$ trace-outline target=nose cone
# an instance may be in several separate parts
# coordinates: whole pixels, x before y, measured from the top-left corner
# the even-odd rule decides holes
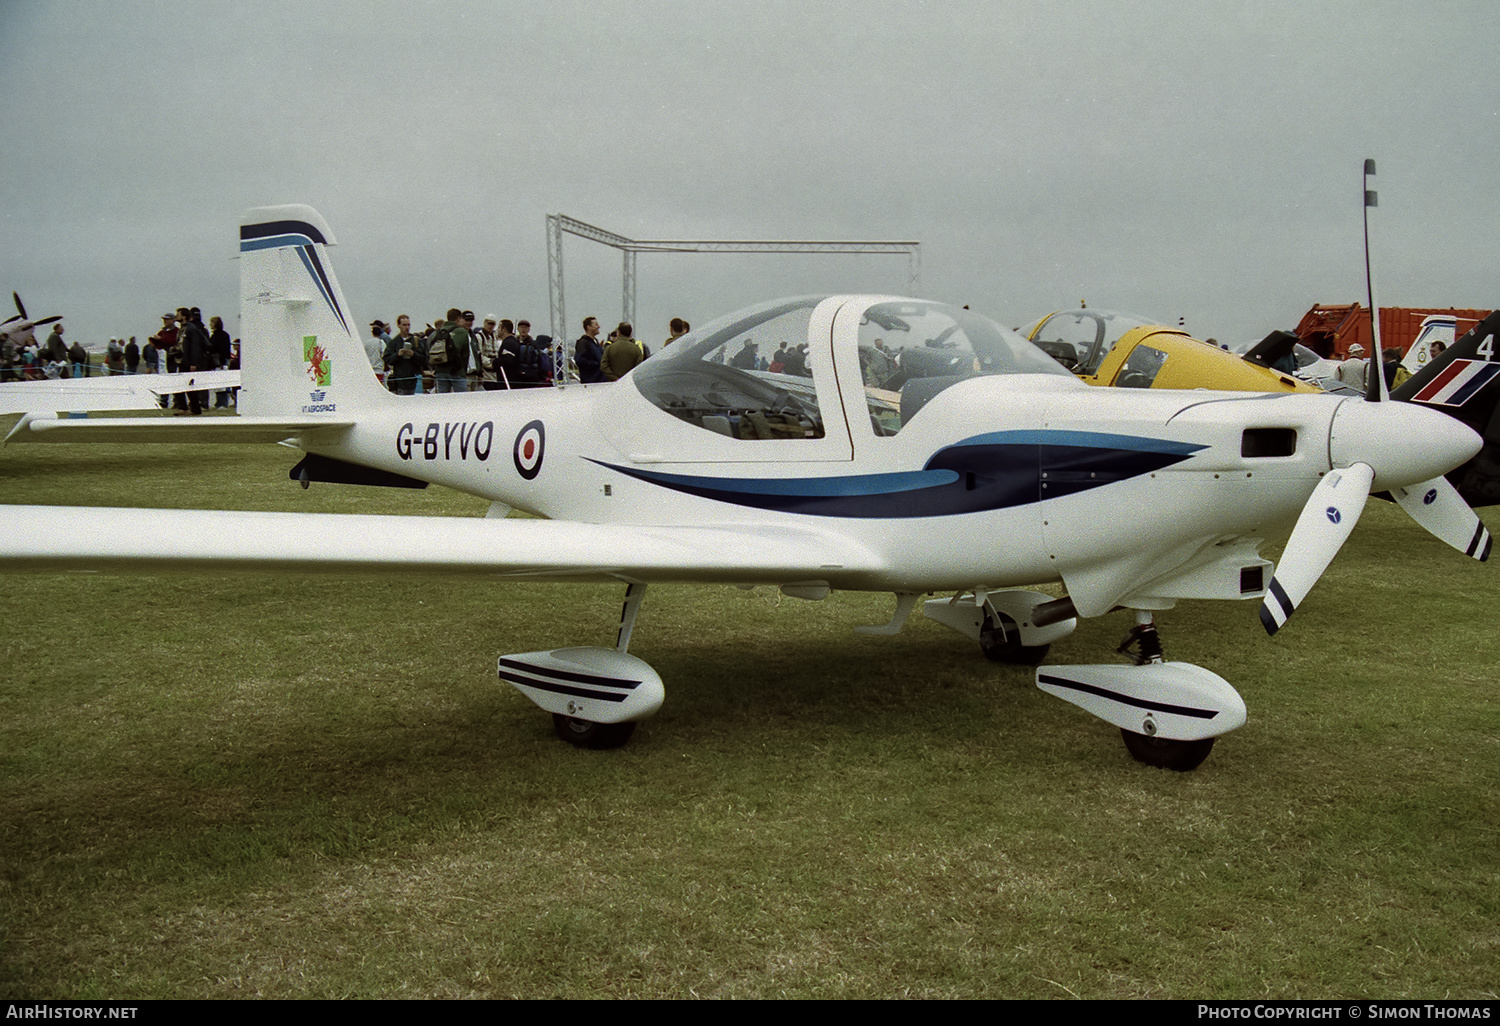
[[[1375,473],[1372,492],[1419,483],[1442,475],[1473,458],[1482,448],[1482,437],[1461,422],[1438,411],[1412,403],[1391,401],[1375,403],[1349,399],[1335,412],[1330,434],[1330,457],[1333,467],[1345,467],[1362,462],[1372,467]]]

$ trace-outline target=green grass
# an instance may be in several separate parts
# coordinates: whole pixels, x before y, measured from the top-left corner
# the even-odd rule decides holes
[[[1347,548],[1284,632],[1267,640],[1252,604],[1188,603],[1160,617],[1169,654],[1226,675],[1246,696],[1251,719],[1191,775],[1154,771],[1131,762],[1113,729],[1035,689],[1027,671],[991,666],[961,637],[918,617],[896,638],[856,636],[850,627],[888,619],[891,597],[839,593],[821,604],[728,588],[652,588],[631,647],[667,680],[668,703],[618,752],[580,752],[554,739],[548,718],[494,675],[497,654],[613,640],[620,588],[304,576],[5,577],[6,632],[0,656],[0,995],[26,998],[277,997],[1491,997],[1500,960],[1500,715],[1494,572],[1439,546],[1384,503],[1373,502]],[[276,448],[32,446],[0,452],[3,501],[481,514],[485,503],[449,492],[296,486],[285,477],[297,454]],[[1052,651],[1055,661],[1107,662],[1129,623],[1115,615],[1088,622]]]

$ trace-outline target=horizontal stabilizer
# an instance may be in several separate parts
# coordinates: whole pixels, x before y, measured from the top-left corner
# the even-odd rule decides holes
[[[185,418],[149,417],[117,417],[86,419],[62,419],[47,415],[28,415],[17,423],[5,440],[7,444],[27,442],[90,442],[231,444],[236,443],[274,443],[315,431],[343,430],[351,426],[352,421],[285,417],[208,416]]]

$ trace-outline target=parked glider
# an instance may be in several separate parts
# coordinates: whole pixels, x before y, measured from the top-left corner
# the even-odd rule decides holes
[[[59,412],[94,412],[156,409],[163,397],[193,391],[217,391],[239,387],[241,372],[233,370],[147,374],[0,383],[0,414]]]
[[[119,510],[7,506],[0,565],[12,569],[162,569],[205,566],[414,573],[480,572],[504,579],[619,582],[627,596],[615,646],[502,655],[497,672],[553,717],[559,736],[590,748],[621,744],[664,700],[662,679],[627,648],[645,590],[657,581],[778,585],[787,595],[817,600],[833,589],[892,591],[896,612],[876,633],[896,633],[924,593],[923,613],[975,639],[994,660],[1034,664],[1083,617],[1132,609],[1134,665],[1041,666],[1036,683],[1120,728],[1132,756],[1182,770],[1201,763],[1216,737],[1244,723],[1245,703],[1223,677],[1193,664],[1164,661],[1153,616],[1184,598],[1260,599],[1268,631],[1283,625],[1345,540],[1372,489],[1415,496],[1405,507],[1433,534],[1483,560],[1490,536],[1441,475],[1477,452],[1480,439],[1460,422],[1417,406],[1303,393],[1279,395],[1088,388],[1021,338],[977,314],[936,303],[876,296],[794,297],[739,311],[688,334],[614,384],[458,395],[394,397],[377,384],[327,257],[332,232],[315,210],[300,206],[250,210],[241,224],[243,379],[239,416],[199,421],[22,419],[11,440],[254,440],[290,443],[307,453],[291,473],[297,480],[450,486],[492,500],[491,516],[473,519],[133,509],[122,533]],[[750,343],[763,355],[785,348],[797,375],[739,369],[729,362]],[[1260,547],[1297,523],[1274,578]],[[1063,585],[1062,599],[1028,589],[1039,581]],[[548,519],[503,518],[512,506]]]

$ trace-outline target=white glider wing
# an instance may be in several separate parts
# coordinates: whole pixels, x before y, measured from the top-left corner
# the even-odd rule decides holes
[[[818,530],[756,524],[703,526],[604,525],[523,518],[478,518],[42,506],[6,506],[0,541],[0,570],[52,572],[248,570],[466,575],[577,581],[767,583],[774,584],[814,582],[826,576],[881,572],[888,568],[874,552],[844,536]]]
[[[62,411],[81,412],[155,409],[161,396],[190,391],[216,391],[239,387],[242,379],[239,370],[214,371],[101,377],[0,383],[0,413],[37,413]]]

